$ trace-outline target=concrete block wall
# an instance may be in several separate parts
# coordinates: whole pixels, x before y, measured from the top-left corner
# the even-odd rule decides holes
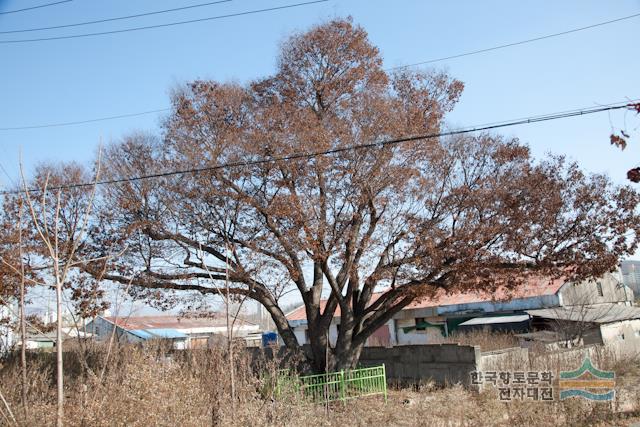
[[[480,358],[480,351],[479,347],[450,344],[435,344],[431,345],[421,345],[399,346],[388,348],[363,348],[360,360],[360,366],[375,366],[385,363],[388,380],[404,383],[415,383],[432,380],[439,384],[452,384],[456,383],[469,384],[470,380],[470,373],[477,369],[477,362]]]

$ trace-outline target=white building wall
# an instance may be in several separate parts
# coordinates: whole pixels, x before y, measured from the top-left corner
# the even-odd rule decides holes
[[[4,353],[4,352],[13,347],[16,343],[16,337],[11,324],[15,323],[17,320],[14,314],[18,310],[12,308],[11,311],[8,307],[0,306],[0,354]],[[5,321],[11,322],[10,324],[6,324]]]
[[[300,345],[307,344],[306,335],[306,330],[307,330],[306,326],[297,326],[299,327],[295,327],[293,331],[295,336],[297,340]]]
[[[396,333],[397,345],[421,345],[434,343],[438,342],[442,338],[442,334],[439,328],[428,327],[424,330],[413,330],[406,332],[404,332],[403,328],[416,326],[415,319],[398,319],[396,322]]]
[[[338,334],[338,328],[336,324],[332,323],[330,326],[329,331],[329,340],[330,344],[332,347],[336,345]]]
[[[621,341],[632,341],[636,340],[640,341],[640,319],[633,320],[629,320],[606,324],[600,326],[603,343],[608,344],[606,343]]]
[[[297,339],[299,344],[307,344],[310,342],[306,338],[307,325],[302,325],[300,326],[294,327],[294,334]],[[329,330],[329,341],[331,346],[335,346],[337,340],[338,332],[337,326],[335,323],[331,323]]]
[[[634,299],[633,290],[619,281],[615,275],[608,273],[597,279],[585,281],[578,283],[567,283],[560,288],[559,293],[562,300],[562,304],[566,306],[580,306],[596,304],[613,303],[624,303],[631,304]]]
[[[390,334],[390,345],[394,346],[398,344],[397,339],[396,319],[391,319],[385,324],[388,326]]]

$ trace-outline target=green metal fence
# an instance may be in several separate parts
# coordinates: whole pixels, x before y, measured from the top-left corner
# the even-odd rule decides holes
[[[380,366],[298,377],[292,377],[288,375],[280,375],[278,380],[277,393],[282,393],[287,390],[299,393],[305,398],[315,401],[329,402],[334,401],[344,401],[355,398],[376,395],[383,395],[386,403],[387,397],[386,373],[384,364]]]

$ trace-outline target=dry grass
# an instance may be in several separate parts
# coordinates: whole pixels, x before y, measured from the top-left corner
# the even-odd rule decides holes
[[[378,397],[355,400],[345,405],[336,402],[327,412],[324,406],[305,402],[294,396],[275,399],[272,394],[273,386],[269,379],[275,375],[278,363],[272,362],[251,368],[249,358],[244,356],[236,360],[237,397],[235,401],[230,398],[229,365],[224,353],[216,349],[169,354],[160,346],[144,348],[126,346],[115,349],[107,361],[104,349],[97,347],[67,354],[66,403],[65,412],[66,424],[72,426],[202,426],[210,425],[236,426],[344,426],[392,425],[397,426],[473,426],[484,425],[495,426],[624,425],[627,421],[614,414],[609,405],[584,402],[580,400],[546,403],[528,401],[508,403],[499,402],[492,390],[477,394],[458,386],[443,389],[391,390],[387,405]],[[29,365],[29,393],[26,418],[20,403],[19,367],[15,361],[7,361],[0,369],[0,388],[21,426],[52,425],[55,421],[55,389],[52,359],[46,355],[31,358]],[[9,424],[0,413],[0,425]]]

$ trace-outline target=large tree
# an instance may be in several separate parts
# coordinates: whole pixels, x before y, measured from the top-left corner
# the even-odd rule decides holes
[[[105,185],[93,237],[97,257],[102,247],[126,246],[126,254],[105,264],[86,264],[87,272],[107,270],[105,279],[134,285],[138,291],[214,295],[225,291],[224,279],[230,279],[229,292],[257,300],[271,315],[286,346],[293,350],[299,347],[279,300],[285,290],[296,290],[305,307],[311,346],[311,367],[317,371],[354,367],[367,337],[410,303],[443,289],[448,292],[516,286],[530,275],[593,277],[615,268],[620,257],[635,251],[638,227],[637,194],[628,188],[614,188],[605,176],[587,176],[560,156],[534,162],[527,147],[515,140],[489,135],[430,138],[352,149],[348,147],[381,142],[408,135],[434,134],[442,130],[444,117],[461,95],[463,84],[442,72],[384,72],[378,49],[371,45],[364,30],[347,20],[336,19],[290,37],[282,46],[275,75],[245,85],[196,80],[173,93],[173,112],[166,120],[162,137],[136,134],[106,149],[104,161],[105,178],[133,177],[171,170],[198,171]],[[328,351],[327,330],[337,312],[341,325],[335,346]],[[323,290],[329,294],[325,307],[320,304]],[[301,156],[322,151],[332,151],[327,155]]]

